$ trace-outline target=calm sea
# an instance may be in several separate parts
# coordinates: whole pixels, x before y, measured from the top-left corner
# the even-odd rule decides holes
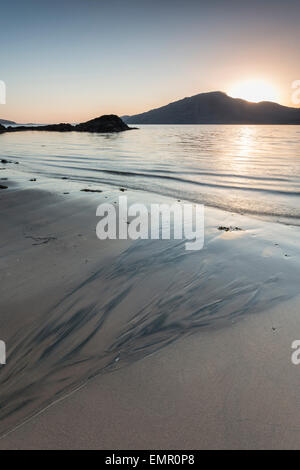
[[[16,159],[21,163],[17,170],[53,179],[67,177],[73,180],[98,185],[109,184],[137,189],[201,203],[230,211],[270,218],[279,222],[300,225],[300,126],[192,125],[145,125],[136,130],[117,134],[95,135],[97,134],[28,132],[1,135],[0,157]]]

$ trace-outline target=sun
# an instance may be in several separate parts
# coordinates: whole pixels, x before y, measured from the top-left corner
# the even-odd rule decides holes
[[[276,102],[278,101],[278,94],[275,88],[269,83],[263,80],[249,80],[234,84],[228,93],[228,95],[234,98],[241,98],[251,102],[269,101]]]

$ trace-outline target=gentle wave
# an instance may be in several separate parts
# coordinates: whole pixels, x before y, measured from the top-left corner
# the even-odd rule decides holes
[[[67,177],[71,180],[94,184],[122,185],[132,189],[140,190],[188,200],[231,211],[271,218],[279,222],[300,224],[300,131],[298,126],[141,126],[140,131],[112,135],[39,133],[29,132],[1,136],[1,155],[16,159],[22,163],[17,170],[38,174],[48,178],[58,178]]]

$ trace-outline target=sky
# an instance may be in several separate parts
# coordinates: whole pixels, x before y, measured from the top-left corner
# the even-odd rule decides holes
[[[296,106],[292,102],[292,83],[300,78],[300,0],[273,1],[213,0],[208,1],[178,0],[105,0],[15,0],[11,2],[0,2],[0,79],[6,83],[7,97],[5,105],[0,104],[0,117],[22,123],[79,122],[104,114],[136,114],[197,93],[212,91],[228,92],[245,81],[262,80],[276,91],[276,101],[283,105]]]

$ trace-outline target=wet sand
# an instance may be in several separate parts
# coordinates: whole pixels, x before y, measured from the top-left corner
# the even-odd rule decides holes
[[[297,394],[297,385],[300,368],[291,364],[291,342],[300,337],[300,323],[298,319],[300,266],[299,228],[260,221],[208,208],[205,217],[205,247],[197,252],[185,251],[183,240],[98,241],[95,234],[97,205],[101,202],[115,202],[120,194],[118,189],[105,188],[101,194],[63,195],[39,189],[19,189],[8,183],[9,189],[0,191],[0,202],[2,218],[0,253],[2,268],[0,290],[0,338],[7,343],[7,364],[0,369],[0,448],[228,448],[300,447],[300,416]],[[149,201],[149,194],[127,191],[130,201]],[[239,226],[243,231],[227,232],[218,230],[218,226]]]
[[[299,397],[298,390],[300,375],[300,368],[290,363],[290,344],[299,330],[299,298],[293,303],[285,304],[280,308],[247,318],[229,328],[223,328],[187,337],[156,353],[117,371],[98,377],[73,394],[49,408],[0,441],[0,449],[199,449],[298,449],[300,441]],[[276,331],[271,330],[276,324]]]

